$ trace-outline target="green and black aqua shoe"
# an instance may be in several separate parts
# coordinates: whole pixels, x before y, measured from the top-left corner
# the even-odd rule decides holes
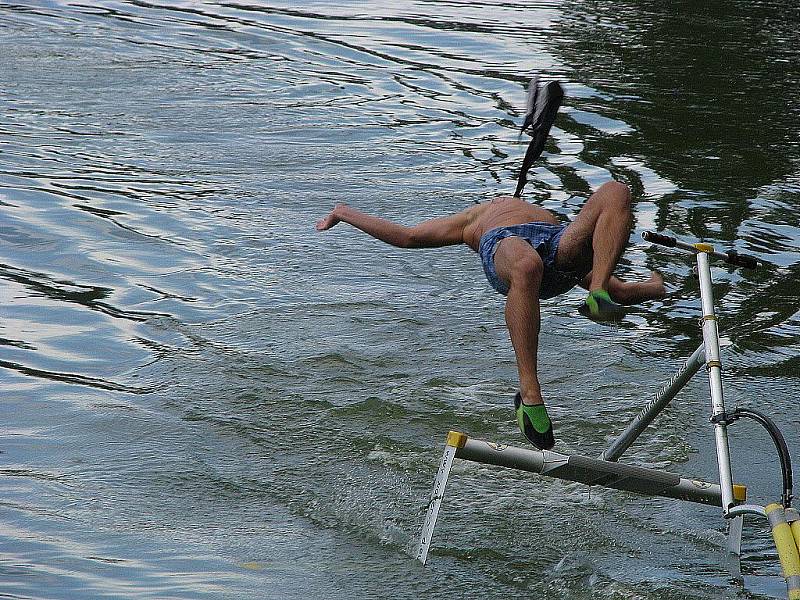
[[[521,431],[530,442],[538,448],[542,450],[546,450],[554,447],[554,437],[552,424],[547,413],[546,407],[542,404],[538,405],[526,405],[522,403],[520,393],[517,392],[514,399],[514,403],[518,425]]]
[[[596,290],[589,293],[583,304],[578,309],[579,313],[586,317],[596,321],[607,322],[616,322],[621,320],[626,314],[626,310],[624,306],[613,301],[607,291],[603,290]]]

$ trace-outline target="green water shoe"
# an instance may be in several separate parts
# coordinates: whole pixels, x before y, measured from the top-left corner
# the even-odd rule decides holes
[[[625,307],[613,301],[607,291],[602,289],[590,292],[582,305],[578,309],[579,313],[588,318],[596,321],[607,322],[611,322],[620,321],[626,313]]]
[[[552,424],[547,413],[546,407],[542,404],[538,405],[526,405],[522,403],[520,392],[517,392],[514,399],[514,403],[518,425],[521,431],[530,442],[538,448],[542,450],[546,450],[554,447],[554,437]]]

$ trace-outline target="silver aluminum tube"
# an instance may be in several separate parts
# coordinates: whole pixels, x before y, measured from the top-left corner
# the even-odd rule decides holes
[[[627,427],[610,445],[600,456],[600,460],[616,461],[671,401],[677,394],[699,370],[705,362],[704,346],[702,344],[685,362],[681,368],[658,390],[650,401],[645,405],[637,416],[631,421]]]
[[[718,484],[684,478],[672,473],[577,455],[568,455],[551,451],[541,451],[497,444],[470,438],[464,445],[456,450],[456,458],[481,463],[527,471],[561,479],[649,495],[665,497],[712,505],[721,506],[721,492]]]
[[[698,272],[700,283],[701,300],[703,317],[702,326],[710,391],[712,402],[712,416],[717,417],[725,414],[721,372],[721,365],[718,330],[714,307],[712,281],[708,255],[700,251],[697,255]],[[718,467],[720,480],[723,514],[727,515],[729,511],[734,505],[733,486],[726,424],[722,422],[714,422],[714,428]]]
[[[747,514],[758,515],[758,516],[767,517],[765,507],[759,505],[741,504],[730,509],[727,516],[736,520],[737,517],[741,517]]]

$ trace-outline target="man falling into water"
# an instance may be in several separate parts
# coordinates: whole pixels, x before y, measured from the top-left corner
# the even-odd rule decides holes
[[[665,292],[662,278],[655,272],[645,282],[625,282],[612,275],[628,241],[631,223],[630,192],[626,185],[613,181],[605,183],[589,198],[571,223],[562,226],[552,213],[520,199],[529,167],[541,153],[563,95],[560,85],[553,81],[540,89],[535,78],[530,84],[524,130],[531,125],[533,138],[526,153],[515,196],[501,196],[450,216],[431,220],[409,227],[367,214],[341,203],[315,225],[318,231],[327,230],[341,222],[348,223],[375,238],[400,248],[427,248],[465,244],[480,255],[487,279],[495,290],[506,296],[505,317],[516,357],[520,388],[514,400],[518,425],[528,440],[540,449],[550,449],[554,444],[553,429],[543,399],[537,374],[537,355],[540,324],[540,301],[565,293],[578,284],[590,292],[578,310],[582,314],[597,321],[617,321],[625,314],[624,306],[662,297]]]

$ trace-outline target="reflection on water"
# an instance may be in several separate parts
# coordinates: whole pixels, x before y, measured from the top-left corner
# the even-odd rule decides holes
[[[564,81],[567,95],[542,159],[531,172],[526,197],[568,219],[605,180],[618,177],[635,190],[635,233],[620,271],[633,277],[658,268],[671,286],[668,298],[641,308],[617,329],[602,328],[575,316],[579,292],[543,306],[541,371],[562,451],[597,454],[642,401],[699,342],[697,288],[689,258],[647,247],[636,238],[643,229],[657,229],[754,254],[770,265],[754,273],[715,268],[730,404],[760,405],[782,425],[795,454],[798,426],[794,389],[798,374],[798,191],[797,9],[768,2],[727,4],[724,8],[639,1],[608,5],[577,1],[523,4],[430,2],[303,4],[136,2],[0,4],[0,382],[3,394],[0,592],[10,597],[371,597],[518,596],[552,598],[782,597],[785,593],[768,533],[760,523],[746,529],[743,587],[725,568],[723,524],[715,511],[457,464],[428,568],[419,570],[408,557],[421,523],[444,432],[457,426],[473,435],[520,443],[509,408],[517,376],[499,300],[485,283],[476,258],[462,248],[400,253],[342,227],[321,237],[313,231],[314,220],[340,200],[406,223],[455,211],[512,188],[524,147],[517,135],[526,82],[534,71]],[[715,470],[705,384],[698,379],[631,452],[630,460],[707,479]],[[767,439],[744,426],[731,437],[738,477],[749,484],[754,502],[772,501],[779,478]]]
[[[779,10],[769,3],[732,3],[724,17],[711,9],[688,2],[669,7],[648,3],[624,3],[619,6],[598,7],[575,1],[566,9],[562,27],[580,40],[563,40],[560,55],[574,68],[579,79],[614,97],[610,112],[619,115],[636,130],[636,157],[677,187],[652,199],[657,208],[651,225],[691,239],[713,240],[757,255],[772,266],[763,273],[734,273],[724,288],[723,309],[737,345],[753,350],[782,344],[775,338],[791,338],[797,324],[796,280],[799,276],[797,219],[789,207],[796,206],[798,189],[798,133],[796,125],[800,106],[790,89],[797,89],[797,76],[786,69],[798,45],[797,9]],[[761,353],[743,357],[760,373],[782,376],[800,373],[790,351],[764,361]],[[679,285],[689,294],[692,281],[682,273]],[[695,328],[690,318],[686,330]],[[591,47],[591,58],[584,49]]]

